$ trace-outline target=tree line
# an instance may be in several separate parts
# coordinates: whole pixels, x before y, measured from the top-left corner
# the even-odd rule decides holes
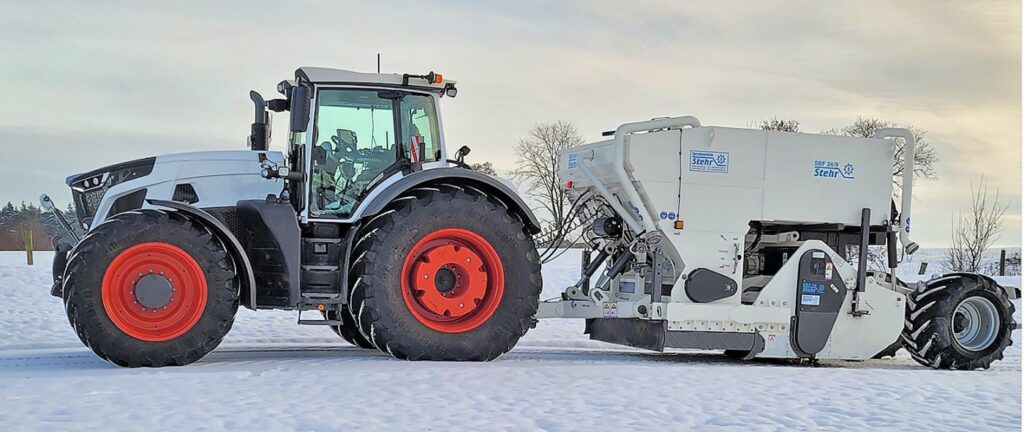
[[[63,232],[52,213],[45,211],[31,203],[27,204],[23,202],[16,206],[8,201],[0,210],[0,250],[24,250],[26,237],[30,231],[34,250],[47,251],[52,250],[52,239],[56,236],[61,236]],[[64,212],[65,216],[71,218],[70,222],[74,223],[74,211],[69,204]]]

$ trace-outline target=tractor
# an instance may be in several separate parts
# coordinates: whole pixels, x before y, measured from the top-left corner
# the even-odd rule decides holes
[[[182,365],[196,361],[215,348],[231,328],[237,308],[298,310],[298,324],[326,325],[355,346],[378,349],[398,358],[420,360],[490,360],[510,350],[533,324],[542,282],[538,255],[532,236],[541,230],[537,218],[508,183],[473,170],[464,161],[468,146],[451,153],[445,144],[438,108],[442,97],[456,97],[456,83],[438,74],[373,74],[304,66],[276,88],[282,97],[266,101],[257,91],[249,92],[256,109],[246,150],[171,154],[126,162],[67,177],[73,196],[77,225],[61,217],[69,239],[55,245],[53,294],[63,299],[70,323],[84,343],[99,356],[115,364],[132,367]],[[269,149],[272,113],[286,113],[290,121],[286,155]],[[52,209],[52,200],[43,195],[43,205]]]
[[[296,310],[299,324],[326,325],[351,344],[411,360],[491,360],[506,352],[541,318],[581,318],[591,339],[650,350],[683,349],[717,350],[740,359],[859,360],[890,356],[903,347],[920,364],[943,369],[987,369],[1012,342],[1014,305],[1021,292],[981,274],[953,273],[912,285],[897,278],[897,264],[920,247],[910,239],[915,139],[909,129],[882,128],[873,139],[705,126],[692,116],[661,118],[621,125],[601,141],[563,150],[556,170],[573,204],[548,232],[509,183],[473,170],[465,162],[468,146],[449,154],[437,109],[442,97],[456,97],[456,84],[438,74],[371,74],[304,66],[276,88],[283,97],[269,100],[252,91],[255,113],[246,150],[172,154],[117,164],[70,177],[77,223],[67,221],[44,194],[41,201],[64,225],[69,240],[55,243],[53,294],[62,298],[71,324],[82,341],[101,357],[122,366],[184,365],[212,351],[230,330],[237,308]],[[554,298],[541,301],[541,266],[570,246],[585,245],[579,279]],[[269,151],[272,113],[288,112],[287,153]],[[894,159],[904,167],[899,185],[891,172]],[[872,252],[885,264],[868,266]]]

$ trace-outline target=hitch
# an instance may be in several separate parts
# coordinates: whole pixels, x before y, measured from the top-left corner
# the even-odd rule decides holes
[[[61,211],[56,208],[51,199],[47,194],[42,194],[39,199],[42,208],[53,213],[57,219],[58,223],[65,231],[76,243],[80,241],[80,238],[77,232],[70,224],[63,215]]]

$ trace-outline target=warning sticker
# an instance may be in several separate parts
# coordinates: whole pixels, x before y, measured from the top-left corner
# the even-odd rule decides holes
[[[825,278],[826,280],[830,280],[832,279],[833,269],[833,263],[826,263],[825,272]]]
[[[816,295],[801,295],[801,304],[806,305],[811,305],[815,306],[820,305],[820,296]]]
[[[608,318],[614,318],[618,316],[617,311],[617,302],[604,302],[603,305],[603,317]]]

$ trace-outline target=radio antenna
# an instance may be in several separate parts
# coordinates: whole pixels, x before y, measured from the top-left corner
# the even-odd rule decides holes
[[[380,69],[380,53],[377,53],[377,73],[379,74],[381,70]]]

